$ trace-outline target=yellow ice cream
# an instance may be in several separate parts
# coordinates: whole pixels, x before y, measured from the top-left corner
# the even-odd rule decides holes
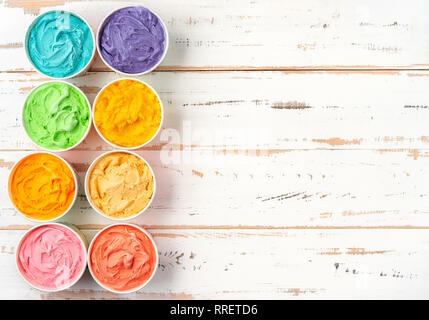
[[[116,218],[128,218],[137,214],[145,208],[149,203],[153,195],[154,187],[154,179],[151,170],[144,161],[135,155],[124,152],[116,152],[105,155],[97,161],[92,170],[89,177],[89,196],[93,205],[106,215]]]
[[[117,146],[129,148],[137,147],[151,140],[158,130],[161,124],[162,113],[160,102],[156,94],[146,85],[138,81],[125,79],[116,81],[108,86],[101,92],[96,101],[94,108],[94,122],[97,129],[104,138]]]

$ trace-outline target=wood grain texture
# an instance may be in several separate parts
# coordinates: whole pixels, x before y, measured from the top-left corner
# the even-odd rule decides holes
[[[177,149],[191,150],[215,150],[219,152],[250,151],[264,150],[268,153],[285,152],[290,149],[426,149],[429,145],[429,134],[427,130],[429,115],[429,101],[427,95],[429,72],[417,71],[388,72],[384,71],[328,72],[254,72],[156,72],[138,78],[151,84],[159,93],[164,103],[165,113],[164,129],[173,129],[179,134],[178,141],[171,141],[166,130],[149,145],[146,150],[161,150],[168,141]],[[34,149],[34,145],[27,137],[21,125],[21,109],[30,90],[47,80],[35,73],[2,73],[0,77],[0,122],[3,132],[0,138],[0,150]],[[104,84],[121,77],[111,72],[91,72],[85,76],[70,80],[87,94],[91,102]],[[95,150],[106,149],[107,145],[94,132],[79,150]]]
[[[304,74],[292,72],[241,72],[155,73],[142,77],[158,90],[165,104],[165,120],[163,130],[156,140],[139,152],[153,165],[158,183],[158,193],[152,207],[135,222],[155,227],[187,227],[205,226],[302,228],[307,227],[428,227],[428,195],[425,191],[429,151],[426,127],[428,115],[427,100],[428,72],[407,72],[338,73],[310,72]],[[19,119],[22,106],[29,91],[44,80],[36,74],[7,73],[0,76],[0,117],[4,132],[1,138],[0,176],[3,188],[0,205],[0,227],[7,229],[28,226],[27,222],[14,211],[7,197],[7,177],[12,164],[36,146],[27,138]],[[82,185],[86,171],[93,159],[105,150],[111,150],[93,130],[87,140],[75,150],[63,154],[79,172]],[[95,214],[87,202],[82,187],[77,205],[67,218],[72,222],[84,226],[105,224],[109,221]],[[72,81],[83,89],[92,101],[101,86],[116,78],[114,73],[92,73]],[[168,136],[171,129],[178,134],[178,141]]]
[[[87,271],[81,280],[69,290],[54,294],[46,294],[32,289],[19,277],[14,264],[16,243],[23,231],[0,231],[0,285],[8,290],[0,290],[0,298],[45,299],[190,299],[222,297],[226,299],[239,298],[303,299],[342,298],[428,298],[429,292],[427,285],[429,274],[426,265],[427,258],[428,233],[424,230],[334,230],[320,231],[292,230],[284,231],[256,230],[236,231],[190,230],[160,230],[152,229],[152,233],[159,248],[160,262],[158,272],[150,284],[136,294],[124,295],[114,295],[103,290],[91,279]],[[85,231],[89,239],[95,231]]]
[[[218,69],[291,69],[386,68],[429,69],[428,25],[422,12],[428,12],[429,2],[422,0],[409,0],[405,6],[402,0],[385,0],[381,1],[361,0],[356,2],[332,0],[323,1],[311,0],[292,1],[272,0],[268,1],[254,0],[206,0],[202,1],[184,0],[177,6],[166,0],[147,0],[144,4],[159,14],[165,21],[169,29],[170,47],[162,68],[167,70]],[[0,71],[22,71],[31,69],[23,49],[24,33],[35,15],[53,9],[67,9],[81,14],[90,22],[95,32],[103,17],[113,9],[140,1],[62,1],[4,0],[0,15],[0,30],[10,30],[0,38]],[[107,70],[98,58],[92,70]]]
[[[166,0],[147,0],[144,4],[162,16],[169,29],[170,45],[167,57],[156,72],[140,77],[157,89],[164,103],[165,120],[162,132],[152,143],[138,152],[150,162],[157,176],[158,192],[150,209],[134,222],[149,228],[155,237],[161,256],[159,272],[147,287],[135,294],[123,296],[109,293],[97,286],[88,273],[71,289],[53,295],[30,289],[19,276],[13,261],[18,239],[32,224],[16,213],[7,197],[7,179],[11,166],[22,156],[37,149],[26,136],[21,123],[21,109],[30,90],[48,79],[35,73],[25,57],[23,42],[26,29],[36,15],[52,9],[66,9],[79,13],[89,21],[95,31],[105,14],[113,9],[141,1],[56,0],[48,1],[4,0],[0,9],[0,40],[0,233],[0,299],[144,299],[253,298],[257,299],[336,298],[429,298],[428,252],[429,196],[427,191],[429,152],[428,116],[429,52],[427,13],[429,2],[421,0],[400,1],[340,0],[265,1],[257,0],[182,0],[178,6]],[[90,208],[83,191],[84,174],[92,160],[103,151],[112,150],[93,131],[76,150],[60,154],[73,163],[79,174],[80,190],[77,203],[64,220],[80,226],[89,238],[111,221],[99,216]],[[120,76],[110,72],[97,56],[89,74],[69,81],[81,87],[92,102],[101,87]]]
[[[139,153],[149,161],[154,170],[157,180],[157,194],[151,206],[144,214],[132,221],[154,227],[180,226],[184,228],[227,226],[231,228],[242,227],[275,227],[279,228],[332,227],[428,227],[428,206],[429,196],[426,190],[429,160],[428,156],[420,156],[416,159],[406,151],[384,152],[368,150],[298,150],[258,157],[232,154],[219,155],[214,158],[201,157],[200,152],[182,151],[181,156],[192,158],[194,162],[187,164],[161,164],[158,151],[144,151]],[[64,157],[72,162],[79,171],[81,186],[77,203],[65,219],[80,226],[110,224],[109,220],[96,214],[87,201],[83,189],[84,173],[90,162],[102,152],[95,151],[75,151],[66,153]],[[7,179],[10,166],[26,152],[2,152],[3,165],[0,169],[1,192],[0,197],[0,227],[7,228],[25,227],[30,224],[14,210],[7,196]]]

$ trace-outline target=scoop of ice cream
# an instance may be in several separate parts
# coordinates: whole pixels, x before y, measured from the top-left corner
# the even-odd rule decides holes
[[[48,82],[35,89],[28,97],[25,104],[23,114],[23,120],[25,129],[30,138],[38,145],[50,150],[58,150],[70,148],[79,142],[86,133],[90,124],[90,110],[86,99],[80,92],[70,85],[60,82]]]
[[[91,58],[94,50],[94,43],[91,31],[88,25],[80,18],[70,13],[62,11],[53,11],[40,16],[31,30],[28,42],[28,52],[31,60],[38,70],[49,76],[57,78],[69,77],[79,72],[87,65]]]
[[[61,215],[68,210],[74,199],[76,191],[76,187],[74,177],[70,168],[60,159],[48,153],[36,153],[25,158],[18,163],[11,175],[9,183],[11,198],[18,210],[30,218],[38,220],[51,220]]]
[[[140,82],[135,80],[119,80],[106,87],[99,95],[94,107],[94,122],[98,130],[104,138],[116,145],[123,147],[137,147],[149,141],[157,132],[161,124],[161,119],[162,115],[161,106],[157,96],[152,89]]]
[[[85,266],[85,250],[78,236],[65,227],[54,224],[49,225],[43,225],[30,231],[23,240],[18,250],[18,268],[26,280],[38,288],[48,290],[58,290],[69,286],[77,280]]]
[[[147,235],[137,228],[127,225],[115,225],[103,231],[94,241],[91,247],[90,255],[90,265],[92,273],[99,282],[107,287],[117,291],[128,291],[139,287],[145,283],[152,275],[155,269],[157,261],[155,248],[150,239]]]
[[[133,74],[144,72],[154,67],[161,59],[166,48],[166,31],[159,18],[147,9],[141,6],[134,6],[117,10],[106,19],[99,32],[99,46],[101,50],[101,54],[105,61],[114,68],[122,72]]]
[[[132,154],[121,152],[107,154],[99,160],[98,160],[91,171],[89,178],[89,194],[91,202],[95,206],[106,215],[118,218],[126,218],[137,214],[145,208],[149,203],[152,197],[154,189],[154,180],[150,169],[143,160]]]

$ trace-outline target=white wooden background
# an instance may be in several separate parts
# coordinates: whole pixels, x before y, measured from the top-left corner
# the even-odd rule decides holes
[[[27,26],[37,14],[55,8],[64,8],[82,14],[95,28],[108,11],[128,3],[120,1],[3,0],[0,9],[0,237],[0,299],[96,299],[301,298],[429,298],[429,53],[429,1],[361,0],[357,1],[337,0],[183,0],[175,2],[164,0],[133,1],[147,6],[163,17],[169,29],[170,47],[166,59],[155,72],[141,77],[157,89],[165,104],[165,129],[191,128],[192,138],[168,144],[159,137],[139,152],[152,164],[158,181],[157,196],[148,212],[134,221],[148,228],[155,237],[160,253],[160,268],[151,283],[136,294],[114,295],[98,287],[88,274],[69,290],[54,294],[46,294],[30,288],[18,275],[13,262],[18,237],[32,225],[15,212],[7,196],[7,179],[10,168],[17,159],[36,148],[26,136],[20,121],[21,108],[30,89],[47,79],[34,72],[25,57],[23,41]],[[103,151],[112,149],[93,132],[77,150],[61,154],[75,165],[81,181],[90,162]],[[65,220],[76,224],[91,238],[98,229],[111,222],[92,211],[82,191],[78,203]],[[111,72],[97,59],[87,76],[69,80],[84,90],[91,100],[103,85],[119,76]],[[161,151],[170,147],[183,161],[173,164],[162,161]]]

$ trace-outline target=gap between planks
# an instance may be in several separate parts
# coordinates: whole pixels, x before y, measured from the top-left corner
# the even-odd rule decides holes
[[[372,226],[276,226],[238,225],[217,225],[213,226],[199,225],[149,225],[137,224],[146,229],[163,230],[169,229],[172,230],[429,230],[429,226],[400,225]],[[9,226],[0,226],[0,231],[13,231],[26,230],[34,226],[32,225],[11,225]],[[84,224],[82,225],[75,225],[81,230],[99,230],[111,224]]]
[[[169,149],[169,150],[192,151],[212,151],[220,153],[248,154],[252,154],[265,156],[273,154],[277,154],[290,152],[309,151],[374,151],[382,153],[387,152],[409,152],[410,156],[417,157],[419,156],[418,151],[425,151],[429,150],[429,147],[407,148],[399,147],[381,148],[377,147],[355,148],[328,147],[306,148],[269,149],[234,149],[234,147],[221,149],[217,149],[216,146],[189,146],[181,146],[178,148]],[[98,146],[93,148],[89,147],[78,147],[73,149],[73,151],[86,152],[103,152],[117,150],[112,147],[103,145],[103,147]],[[0,149],[0,152],[27,152],[44,151],[41,149],[22,148],[24,149]],[[152,147],[145,147],[135,150],[136,152],[153,151],[161,151],[163,146],[154,146]],[[11,168],[14,162],[6,163],[2,163],[2,159],[0,159],[0,168],[3,167]],[[74,162],[74,164],[78,164],[78,162]]]
[[[219,72],[297,72],[303,73],[320,72],[358,73],[360,72],[369,73],[392,73],[404,71],[429,71],[429,65],[388,66],[373,66],[369,65],[357,66],[334,66],[281,66],[276,67],[270,66],[252,67],[254,66],[160,66],[151,72],[206,72],[210,73]],[[38,73],[34,70],[28,70],[23,69],[19,70],[2,70],[0,73]],[[114,72],[106,67],[93,67],[87,72]]]

